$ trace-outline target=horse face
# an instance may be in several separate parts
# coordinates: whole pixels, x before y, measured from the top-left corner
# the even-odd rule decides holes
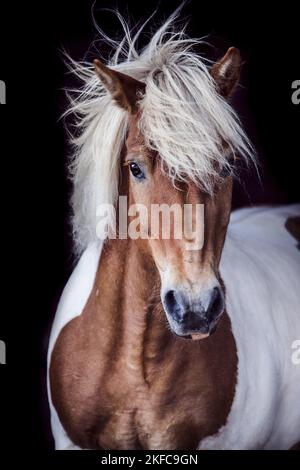
[[[219,272],[219,264],[230,214],[232,187],[232,176],[225,176],[217,182],[213,196],[207,194],[191,181],[173,183],[169,177],[163,172],[159,155],[146,148],[138,129],[138,114],[130,119],[124,164],[129,168],[129,203],[144,207],[148,215],[148,234],[140,242],[153,259],[160,275],[161,283],[161,299],[170,327],[175,334],[186,338],[201,339],[214,332],[225,307],[224,292]],[[195,238],[186,237],[183,229],[178,234],[183,235],[176,239],[178,224],[184,225],[184,208],[188,203],[195,213],[197,205],[204,208],[204,213],[198,229],[203,232],[203,243],[198,247]],[[170,211],[162,212],[160,218],[153,216],[153,210],[163,206]],[[172,208],[179,210],[182,216],[179,220]],[[164,232],[164,224],[168,225],[168,232]]]
[[[95,61],[96,72],[116,103],[129,113],[129,127],[123,164],[129,168],[129,204],[138,204],[146,209],[148,221],[147,233],[138,241],[146,252],[151,256],[160,275],[161,283],[161,301],[171,328],[174,333],[182,337],[196,339],[206,337],[214,331],[225,307],[224,292],[219,272],[219,265],[231,208],[232,178],[226,175],[216,181],[213,197],[204,192],[192,181],[174,182],[162,169],[160,156],[147,148],[138,125],[140,116],[139,103],[142,94],[146,92],[144,83],[108,68],[99,62]],[[184,214],[184,206],[189,203],[193,207],[203,204],[204,212],[201,230],[203,230],[203,244],[195,250],[194,241],[184,235],[178,238],[175,234],[175,229],[182,223],[170,218],[170,226],[169,237],[163,237],[163,227],[153,223],[152,208],[162,204],[168,208],[176,206]],[[241,62],[239,52],[231,47],[222,59],[212,67],[211,74],[215,82],[218,92],[226,98],[231,95],[238,81]]]

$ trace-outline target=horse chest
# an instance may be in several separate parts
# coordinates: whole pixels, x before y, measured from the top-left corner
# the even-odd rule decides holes
[[[96,439],[100,448],[119,449],[178,449],[183,448],[192,449],[196,447],[201,437],[205,420],[203,413],[194,414],[194,406],[199,410],[203,405],[206,409],[206,398],[201,397],[200,393],[180,393],[179,387],[171,386],[170,382],[163,381],[149,385],[141,376],[138,378],[123,371],[123,374],[118,373],[102,384],[102,390],[97,403],[97,408],[93,407],[92,416],[98,415],[98,422],[104,424],[98,428]],[[172,392],[165,393],[172,388]]]
[[[210,347],[208,342],[202,345],[193,343],[180,343],[180,349],[175,341],[163,355],[137,356],[135,348],[106,353],[101,348],[99,339],[93,333],[87,342],[88,332],[82,328],[81,318],[77,317],[61,333],[53,352],[50,371],[53,402],[63,425],[71,439],[79,447],[91,449],[97,448],[114,449],[195,449],[203,437],[216,433],[225,422],[232,402],[232,373],[217,375],[215,369],[223,371],[218,362],[203,360],[203,347]]]

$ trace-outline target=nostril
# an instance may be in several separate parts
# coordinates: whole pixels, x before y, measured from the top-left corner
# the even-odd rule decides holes
[[[176,296],[176,292],[172,290],[170,290],[165,294],[164,299],[164,307],[166,311],[173,319],[179,323],[181,323],[184,321],[185,311],[180,302],[178,302],[178,298]]]
[[[169,290],[165,295],[164,301],[166,309],[170,312],[170,313],[174,311],[176,304],[175,294],[173,290]]]
[[[222,312],[224,308],[224,301],[222,292],[219,287],[215,287],[213,290],[211,298],[210,303],[207,310],[207,314],[213,318],[215,318],[219,316]]]

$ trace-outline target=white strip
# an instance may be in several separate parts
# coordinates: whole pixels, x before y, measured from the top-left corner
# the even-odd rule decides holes
[[[65,325],[74,318],[82,313],[82,312],[92,289],[102,247],[101,244],[93,243],[85,250],[65,287],[59,303],[50,336],[48,351],[48,364],[47,383],[48,395],[51,417],[51,425],[55,443],[56,450],[69,450],[77,448],[69,439],[61,424],[55,409],[52,403],[49,380],[49,369],[51,356],[55,343],[60,332]]]

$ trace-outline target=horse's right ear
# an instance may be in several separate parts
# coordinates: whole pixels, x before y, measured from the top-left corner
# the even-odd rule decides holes
[[[105,87],[111,94],[113,99],[120,107],[134,115],[137,111],[137,103],[141,96],[145,91],[145,84],[127,75],[109,68],[96,59],[94,63],[95,70],[101,81]]]

